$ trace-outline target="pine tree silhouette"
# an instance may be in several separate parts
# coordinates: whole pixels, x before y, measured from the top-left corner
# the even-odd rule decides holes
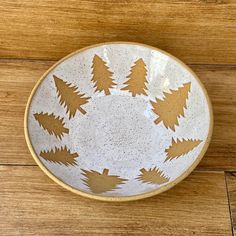
[[[67,108],[67,113],[69,113],[69,119],[70,119],[75,116],[77,110],[79,110],[82,114],[86,114],[86,112],[81,106],[87,103],[90,98],[91,97],[85,97],[85,94],[80,94],[79,91],[77,93],[78,88],[77,87],[72,85],[65,82],[56,76],[54,74],[53,76],[56,87],[57,88],[58,96],[60,99],[60,105],[61,105]]]
[[[164,100],[156,99],[155,103],[151,101],[151,103],[153,107],[153,112],[157,114],[159,116],[158,117],[155,121],[156,125],[162,121],[164,124],[166,128],[171,128],[174,132],[175,130],[175,125],[177,126],[179,125],[178,120],[179,117],[182,116],[184,117],[184,108],[188,108],[186,106],[186,102],[188,98],[188,94],[190,91],[191,82],[183,84],[183,87],[181,87],[176,90],[169,90],[172,92],[168,93],[164,92],[165,98],[164,96]]]
[[[123,184],[126,179],[123,179],[118,176],[112,175],[108,175],[109,170],[104,168],[103,173],[101,173],[93,170],[87,171],[89,170],[80,169],[84,172],[82,173],[86,178],[87,179],[82,179],[86,186],[88,186],[93,193],[101,193],[114,190],[119,188],[118,185]]]
[[[136,178],[144,183],[157,184],[161,184],[165,183],[169,181],[169,178],[164,176],[164,173],[161,171],[156,167],[155,166],[152,170],[151,168],[148,170],[144,169],[144,168],[140,170],[141,174]]]
[[[172,137],[172,142],[171,146],[167,149],[164,151],[167,153],[167,157],[165,161],[174,159],[175,158],[179,158],[181,156],[186,154],[192,150],[199,145],[202,141],[203,140],[194,140],[192,139],[180,141],[178,138],[176,142]]]
[[[44,130],[47,130],[50,135],[54,135],[60,139],[62,138],[64,134],[68,134],[69,133],[69,129],[64,127],[65,122],[64,124],[63,118],[59,117],[60,116],[56,117],[52,112],[51,114],[40,112],[42,113],[35,113],[34,116],[37,121],[38,121],[39,125],[43,127]]]
[[[91,80],[93,83],[94,81],[94,87],[96,88],[95,92],[97,91],[101,92],[103,90],[106,95],[110,95],[110,89],[113,88],[114,85],[116,85],[112,78],[113,72],[111,72],[106,64],[106,62],[101,59],[98,55],[96,55],[93,57],[92,72],[93,76]]]
[[[146,85],[147,81],[146,77],[147,75],[147,71],[146,66],[143,60],[141,58],[137,60],[131,68],[131,72],[130,73],[127,77],[128,79],[124,84],[128,85],[121,89],[122,90],[127,90],[132,93],[132,95],[133,97],[137,95],[137,94],[140,95],[140,94],[147,95],[145,89],[147,89]]]
[[[40,156],[47,161],[53,162],[58,164],[62,164],[66,166],[72,165],[72,166],[76,165],[76,161],[75,159],[79,156],[78,153],[71,153],[70,150],[68,150],[66,146],[63,148],[64,147],[58,148],[56,146],[55,150],[45,151],[41,151]]]

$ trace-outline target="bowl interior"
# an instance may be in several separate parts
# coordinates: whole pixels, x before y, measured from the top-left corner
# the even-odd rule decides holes
[[[168,54],[153,48],[138,44],[116,43],[110,43],[84,49],[70,55],[62,60],[50,69],[41,79],[33,91],[29,100],[26,116],[26,135],[30,149],[35,159],[46,173],[63,186],[82,195],[103,199],[116,199],[141,197],[160,192],[172,186],[179,181],[191,171],[201,159],[209,142],[212,124],[211,109],[206,92],[197,78],[184,64]]]

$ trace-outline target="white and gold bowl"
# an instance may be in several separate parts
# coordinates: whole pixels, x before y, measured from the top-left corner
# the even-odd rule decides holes
[[[158,194],[172,187],[186,177],[198,164],[206,151],[212,134],[213,118],[211,105],[205,89],[195,74],[183,63],[164,51],[143,44],[123,42],[112,42],[92,46],[77,51],[62,59],[48,70],[41,78],[34,88],[29,98],[25,114],[25,135],[30,152],[41,169],[56,182],[67,189],[83,196],[100,200],[113,201],[126,201],[144,198]]]

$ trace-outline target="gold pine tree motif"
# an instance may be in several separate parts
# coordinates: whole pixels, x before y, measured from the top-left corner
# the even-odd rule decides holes
[[[156,99],[155,103],[151,101],[151,103],[153,107],[153,112],[158,115],[158,117],[154,122],[157,124],[161,122],[163,122],[166,128],[169,128],[175,131],[175,125],[177,126],[179,125],[178,120],[179,117],[182,116],[184,117],[184,108],[187,108],[186,104],[188,97],[188,93],[190,92],[191,82],[183,84],[183,87],[180,87],[176,90],[169,90],[172,92],[168,93],[164,92],[165,98],[164,96],[164,100]]]
[[[106,62],[101,59],[98,55],[96,55],[93,57],[92,68],[92,73],[93,75],[91,81],[94,82],[95,92],[97,91],[101,92],[103,90],[106,95],[110,95],[110,89],[117,84],[112,79],[113,72],[111,72],[106,64]]]
[[[145,90],[147,89],[146,85],[147,81],[146,77],[147,75],[147,71],[146,66],[143,60],[141,58],[137,60],[131,68],[130,74],[127,76],[128,80],[124,83],[126,86],[120,90],[127,90],[132,93],[133,98],[134,96],[144,94],[142,95],[147,95],[146,91]]]
[[[172,137],[172,143],[169,148],[164,151],[167,153],[167,157],[165,161],[174,159],[175,158],[179,158],[181,156],[186,154],[192,150],[199,145],[202,141],[203,140],[194,140],[192,139],[180,141],[178,138],[176,142]]]
[[[118,176],[112,175],[108,175],[109,170],[108,169],[104,169],[102,173],[92,170],[88,171],[89,170],[80,169],[84,172],[82,174],[87,178],[82,180],[84,182],[86,186],[88,186],[90,190],[94,193],[101,193],[114,190],[117,189],[119,189],[118,185],[122,184],[127,180],[122,178],[121,178]]]
[[[76,158],[79,156],[78,153],[71,153],[69,149],[65,146],[66,147],[57,148],[56,146],[55,150],[46,151],[42,151],[40,152],[40,156],[47,161],[56,163],[66,165],[64,166],[69,166],[69,165],[73,166],[76,165]]]
[[[56,137],[60,139],[62,138],[64,134],[68,134],[69,133],[69,129],[64,127],[65,123],[64,124],[63,118],[57,117],[52,113],[52,114],[45,113],[41,112],[42,113],[35,113],[34,116],[37,121],[38,121],[39,125],[51,135],[55,135]]]
[[[144,168],[143,168],[140,170],[141,174],[136,178],[144,183],[155,184],[163,184],[169,181],[169,178],[165,176],[163,172],[161,171],[156,167],[152,168],[154,169],[151,168],[147,170]]]
[[[90,98],[91,97],[85,97],[85,95],[84,93],[82,94],[79,92],[77,87],[72,85],[71,83],[67,83],[65,82],[61,79],[54,75],[53,74],[54,81],[57,89],[58,95],[58,96],[60,99],[60,105],[61,105],[67,108],[67,113],[69,113],[69,119],[70,119],[75,116],[77,110],[79,110],[82,114],[86,114],[86,112],[81,106],[87,103]]]

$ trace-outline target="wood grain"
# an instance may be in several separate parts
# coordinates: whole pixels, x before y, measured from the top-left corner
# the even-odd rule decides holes
[[[100,202],[83,198],[67,191],[55,184],[47,177],[43,173],[38,167],[29,167],[17,166],[19,167],[0,166],[0,175],[1,179],[0,186],[0,207],[1,211],[0,218],[0,222],[1,234],[5,236],[10,235],[119,235],[202,235],[206,236],[229,235],[231,231],[230,222],[224,178],[224,174],[215,172],[210,173],[206,172],[196,172],[176,187],[169,191],[158,196],[143,200],[125,203],[112,203]]]
[[[201,162],[199,167],[206,169],[236,170],[236,103],[236,79],[236,67],[208,67],[196,66],[192,68],[197,74],[202,81],[206,88],[209,94],[213,106],[214,120],[214,124],[212,140],[210,144],[209,148],[205,156]]]
[[[236,235],[236,172],[230,172],[226,173],[226,179],[228,194],[229,202],[229,206],[230,210],[231,218],[232,225],[233,235]]]
[[[34,87],[35,83],[44,72],[52,63],[46,62],[36,62],[38,63],[27,61],[10,61],[0,60],[0,101],[1,99],[0,108],[0,155],[0,163],[23,164],[35,164],[30,155],[25,142],[24,137],[24,129],[23,125],[24,113],[26,105],[27,100],[33,87]]]
[[[7,60],[0,60],[0,112],[0,164],[26,164],[30,165],[35,164],[29,152],[24,140],[23,125],[23,119],[25,107],[30,92],[38,79],[54,62]],[[205,85],[209,93],[213,104],[215,119],[213,138],[206,155],[200,164],[199,168],[215,170],[231,170],[236,169],[236,163],[235,159],[236,155],[236,93],[235,95],[236,87],[236,67],[192,66],[193,70],[197,73]]]
[[[0,57],[9,58],[58,59],[75,50],[88,45],[108,41],[136,41],[158,47],[167,51],[182,59],[187,63],[228,64],[232,64],[236,62],[236,29],[235,25],[236,13],[236,2],[232,0],[174,0],[168,1],[160,0],[156,1],[152,0],[146,0],[142,1],[134,0],[121,0],[118,2],[114,0],[106,1],[108,0],[82,0],[78,1],[72,0],[63,1],[57,0],[43,0],[39,1],[21,0],[0,0]]]

